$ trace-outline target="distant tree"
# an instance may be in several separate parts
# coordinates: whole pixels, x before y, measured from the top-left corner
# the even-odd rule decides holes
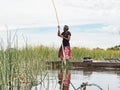
[[[104,52],[104,49],[97,47],[98,48],[93,48],[93,50],[103,50]]]
[[[116,45],[116,46],[106,49],[108,50],[120,50],[120,45]]]

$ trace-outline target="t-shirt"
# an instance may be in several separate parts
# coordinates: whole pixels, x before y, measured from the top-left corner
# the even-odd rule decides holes
[[[62,40],[63,44],[63,46],[70,46],[69,40],[67,40],[63,38],[63,42]],[[67,31],[68,32],[62,32],[62,34],[65,38],[69,38],[68,37],[69,34],[71,37],[71,32]]]

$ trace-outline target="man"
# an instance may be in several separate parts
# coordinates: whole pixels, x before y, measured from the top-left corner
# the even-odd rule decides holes
[[[71,50],[69,40],[70,42],[71,35],[71,31],[70,33],[69,28],[66,24],[63,29],[63,31],[61,34],[60,30],[60,26],[58,26],[58,36],[62,38],[63,38],[62,43],[62,44],[59,50],[58,57],[62,59],[60,60],[66,60],[67,61],[71,59]]]

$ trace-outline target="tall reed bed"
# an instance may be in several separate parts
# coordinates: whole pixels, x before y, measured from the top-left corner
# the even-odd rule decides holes
[[[106,50],[98,48],[93,49],[85,48],[75,47],[70,48],[72,49],[72,61],[79,61],[83,59],[85,57],[90,57],[96,60],[103,60],[107,58],[109,59],[112,58],[119,58],[120,60],[120,50]],[[28,52],[30,52],[26,54],[25,53],[25,48],[21,49],[21,55],[30,56],[29,60],[30,60],[32,56],[33,59],[40,59],[43,61],[41,62],[51,61],[55,61],[60,60],[58,57],[58,52],[59,48],[49,47],[41,45],[42,46],[32,47],[28,47]],[[30,53],[31,52],[31,55]]]
[[[90,57],[96,60],[101,60],[113,58],[119,58],[120,60],[120,50],[106,50],[98,48],[92,49],[85,48],[73,47],[72,50],[73,60],[81,60],[85,57]]]
[[[45,63],[47,59],[48,61],[50,51],[48,47],[44,47],[42,46],[34,48],[27,45],[27,41],[26,43],[25,41],[26,45],[24,48],[20,49],[18,47],[18,42],[17,35],[14,35],[13,38],[10,32],[8,32],[7,35],[7,43],[6,48],[3,47],[4,43],[3,39],[1,39],[0,50],[0,90],[31,90],[31,87],[35,85],[40,84],[43,82],[43,78],[46,76],[47,72],[46,64]],[[26,88],[22,88],[23,84],[26,84],[25,87]],[[38,74],[39,76],[39,82],[38,79]],[[28,86],[30,87],[26,87],[26,86],[30,85]]]

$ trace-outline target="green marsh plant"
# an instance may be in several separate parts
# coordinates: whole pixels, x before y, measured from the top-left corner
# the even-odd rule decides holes
[[[45,63],[46,58],[50,57],[47,55],[49,50],[48,50],[44,47],[40,48],[40,51],[37,49],[31,47],[27,45],[27,41],[25,42],[26,44],[25,48],[21,48],[23,49],[18,48],[18,40],[17,35],[14,35],[13,38],[11,32],[7,32],[7,43],[6,48],[3,47],[4,43],[3,39],[1,39],[0,50],[0,90],[28,90],[27,87],[23,88],[25,89],[22,88],[23,84],[26,84],[26,86],[29,84],[31,88],[33,85],[37,85],[38,83],[43,81],[43,79],[40,80],[42,81],[38,81],[38,75],[42,75],[40,77],[42,78],[43,72],[46,72],[45,77],[47,73]],[[44,54],[40,52],[45,51]]]

